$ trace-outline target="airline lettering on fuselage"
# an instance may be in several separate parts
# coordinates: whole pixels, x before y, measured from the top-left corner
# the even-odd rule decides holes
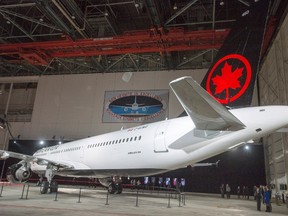
[[[133,128],[128,129],[127,132],[129,132],[139,130],[144,129],[148,127],[148,125],[143,125],[145,126],[141,126]]]
[[[128,152],[128,154],[140,154],[142,152],[140,151],[136,151],[132,152]]]

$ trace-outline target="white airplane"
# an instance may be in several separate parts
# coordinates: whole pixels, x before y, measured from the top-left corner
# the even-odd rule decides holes
[[[185,167],[239,146],[251,140],[260,138],[288,126],[288,106],[270,106],[243,108],[228,110],[209,94],[190,77],[183,77],[171,82],[170,85],[188,116],[144,125],[75,141],[68,143],[41,149],[32,156],[11,152],[4,150],[0,150],[0,157],[4,159],[11,157],[21,159],[19,163],[11,166],[7,177],[10,182],[25,182],[29,178],[31,171],[47,179],[43,184],[43,193],[46,193],[52,182],[54,175],[65,176],[98,178],[100,183],[108,187],[110,193],[122,193],[122,187],[118,180],[122,177],[136,177],[153,175]]]
[[[198,162],[239,146],[254,139],[258,139],[279,130],[284,131],[288,124],[288,106],[272,106],[241,108],[227,110],[220,102],[224,100],[227,106],[250,104],[255,83],[268,7],[268,1],[262,0],[252,5],[249,14],[242,16],[232,29],[215,59],[215,64],[211,66],[202,82],[202,86],[206,88],[210,95],[190,77],[185,77],[172,81],[170,85],[188,116],[144,125],[128,129],[92,137],[64,144],[41,149],[36,152],[31,156],[4,150],[0,150],[0,158],[5,159],[12,157],[22,160],[9,168],[7,177],[10,182],[23,182],[27,181],[32,171],[39,175],[41,180],[44,176],[48,179],[43,182],[42,193],[46,193],[53,185],[52,180],[55,175],[77,177],[87,177],[98,178],[101,184],[107,187],[111,193],[122,193],[121,177],[137,177],[153,175],[185,167],[189,165],[196,166]],[[234,101],[230,98],[231,94],[230,90],[235,93],[233,97],[238,99]],[[214,97],[210,96],[214,93]]]

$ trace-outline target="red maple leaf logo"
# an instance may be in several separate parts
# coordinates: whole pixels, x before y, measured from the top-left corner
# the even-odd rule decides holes
[[[218,94],[224,91],[225,89],[226,93],[226,102],[228,102],[229,96],[229,89],[234,89],[241,88],[241,85],[239,80],[238,80],[242,75],[242,73],[244,68],[238,68],[233,71],[232,70],[232,66],[227,63],[227,61],[226,61],[223,68],[221,70],[222,74],[221,76],[217,75],[213,78],[212,79],[213,84],[216,86],[215,93],[216,94]]]

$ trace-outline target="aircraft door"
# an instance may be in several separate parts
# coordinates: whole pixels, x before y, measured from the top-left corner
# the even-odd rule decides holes
[[[160,124],[157,129],[155,133],[154,142],[154,151],[155,153],[159,153],[168,152],[168,150],[166,146],[165,137],[166,132],[168,125],[168,123],[166,122],[161,124]]]
[[[84,159],[85,159],[84,153],[85,155],[84,148],[85,150],[84,146],[81,146],[80,155],[80,161],[81,163],[85,163]]]

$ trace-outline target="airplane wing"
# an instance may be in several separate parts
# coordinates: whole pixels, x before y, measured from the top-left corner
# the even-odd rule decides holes
[[[74,167],[73,165],[63,162],[55,161],[39,157],[28,155],[23,154],[19,153],[12,152],[10,151],[0,150],[0,159],[4,160],[10,157],[15,158],[26,161],[27,162],[35,162],[40,165],[51,164],[58,167],[66,169],[70,168],[69,169]]]
[[[228,110],[209,94],[195,81],[190,77],[183,77],[170,82],[170,85],[176,96],[187,113],[193,121],[197,129],[204,130],[227,130],[225,129],[233,130],[237,130],[245,128],[245,125],[232,114]]]

